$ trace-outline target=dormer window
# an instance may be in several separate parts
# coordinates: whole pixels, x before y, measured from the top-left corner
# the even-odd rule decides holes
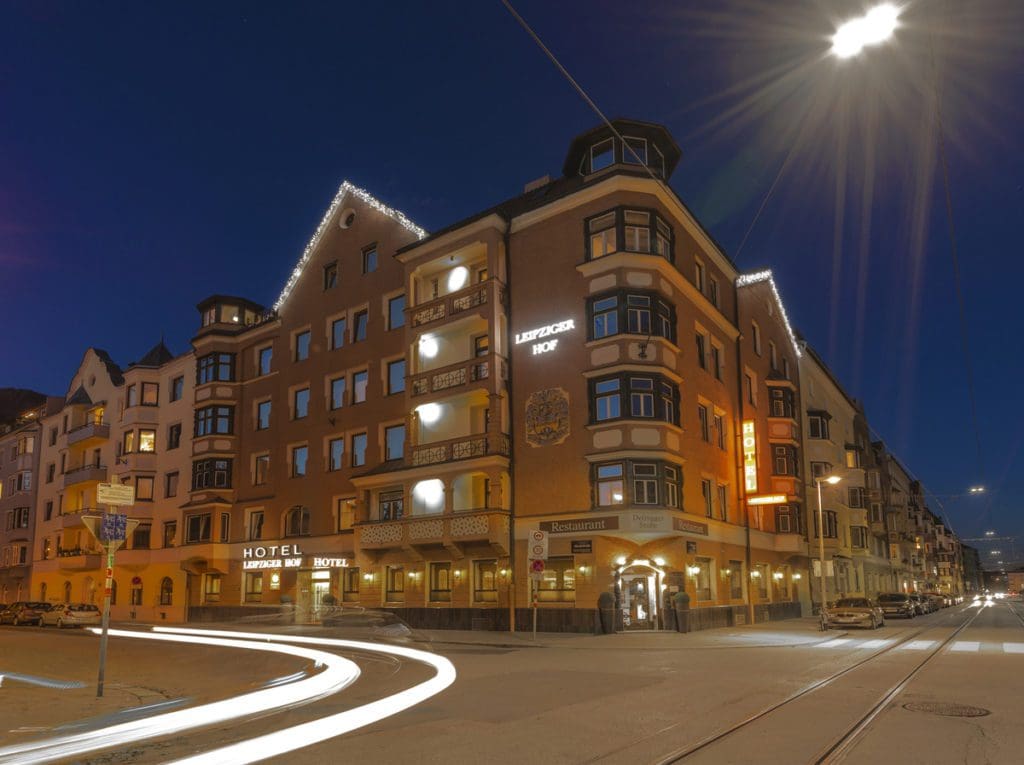
[[[211,306],[204,311],[202,315],[202,326],[205,327],[213,324],[216,320],[216,306]]]
[[[594,145],[591,149],[591,172],[595,172],[610,166],[614,163],[614,142],[611,138]]]

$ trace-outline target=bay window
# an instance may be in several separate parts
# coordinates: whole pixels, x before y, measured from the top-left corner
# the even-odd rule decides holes
[[[641,375],[625,373],[613,377],[594,379],[590,383],[591,421],[595,423],[625,418],[636,419],[654,419],[678,425],[678,411],[679,391],[675,384],[660,375]]]
[[[668,222],[651,209],[619,207],[587,219],[586,230],[588,240],[587,260],[594,260],[620,251],[658,255],[672,262],[674,238],[672,229]]]

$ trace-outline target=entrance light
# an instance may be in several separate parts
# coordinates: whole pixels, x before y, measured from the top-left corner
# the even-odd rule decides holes
[[[664,566],[666,562],[664,558],[660,557],[655,557],[654,562],[657,566],[662,567]]]

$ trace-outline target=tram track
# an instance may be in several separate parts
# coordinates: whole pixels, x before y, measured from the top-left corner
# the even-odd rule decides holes
[[[905,634],[892,643],[849,665],[809,684],[780,700],[771,704],[741,720],[698,741],[664,755],[653,761],[654,765],[669,765],[685,761],[697,754],[710,749],[772,714],[832,685],[846,676],[913,641],[926,632],[952,626],[947,618],[941,622],[924,625]],[[681,720],[584,762],[598,763],[629,750],[642,743],[648,743],[684,726],[687,721]],[[978,616],[976,611],[954,627],[954,632],[943,640],[915,665],[914,674],[959,635]],[[816,763],[830,762],[826,758],[841,745],[841,741],[836,741],[812,761]],[[879,702],[871,708],[883,709],[895,687],[891,687]],[[970,605],[946,616],[962,617]],[[911,678],[905,676],[897,685],[904,686]],[[854,732],[849,728],[842,738],[847,740]],[[866,719],[867,714],[859,718],[854,728]]]

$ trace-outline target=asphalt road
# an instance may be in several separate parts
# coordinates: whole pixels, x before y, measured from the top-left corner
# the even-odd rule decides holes
[[[829,763],[1017,763],[1024,746],[1019,699],[1024,658],[1024,625],[1013,609],[1024,615],[1024,604],[997,601],[987,608],[956,607],[910,621],[891,621],[882,630],[842,633],[813,643],[784,634],[773,644],[746,645],[734,631],[693,635],[634,635],[572,641],[544,647],[434,644],[433,650],[450,659],[459,674],[452,687],[404,712],[346,734],[269,760],[290,763],[597,763],[655,763],[680,754],[781,703],[781,707],[678,761],[701,763],[813,763],[923,661],[929,659],[907,683]],[[144,701],[184,699],[184,706],[228,698],[292,673],[311,670],[308,662],[282,656],[200,646],[138,645],[139,641],[112,639],[110,676],[114,693],[152,692]],[[340,649],[332,651],[357,663],[362,674],[350,687],[309,704],[77,759],[82,762],[165,762],[338,713],[399,692],[433,676],[431,668],[415,661]],[[0,670],[94,681],[96,639],[80,633],[0,627]],[[0,736],[7,744],[50,735],[91,689],[55,692],[6,683],[0,689]],[[116,706],[132,706],[128,697],[95,706],[96,715],[109,715]],[[789,703],[782,702],[845,669],[849,672]],[[981,717],[958,717],[968,706],[986,712]],[[45,696],[53,700],[40,715],[37,701]],[[18,705],[22,695],[33,695],[34,702]],[[329,628],[306,632],[330,637]]]

